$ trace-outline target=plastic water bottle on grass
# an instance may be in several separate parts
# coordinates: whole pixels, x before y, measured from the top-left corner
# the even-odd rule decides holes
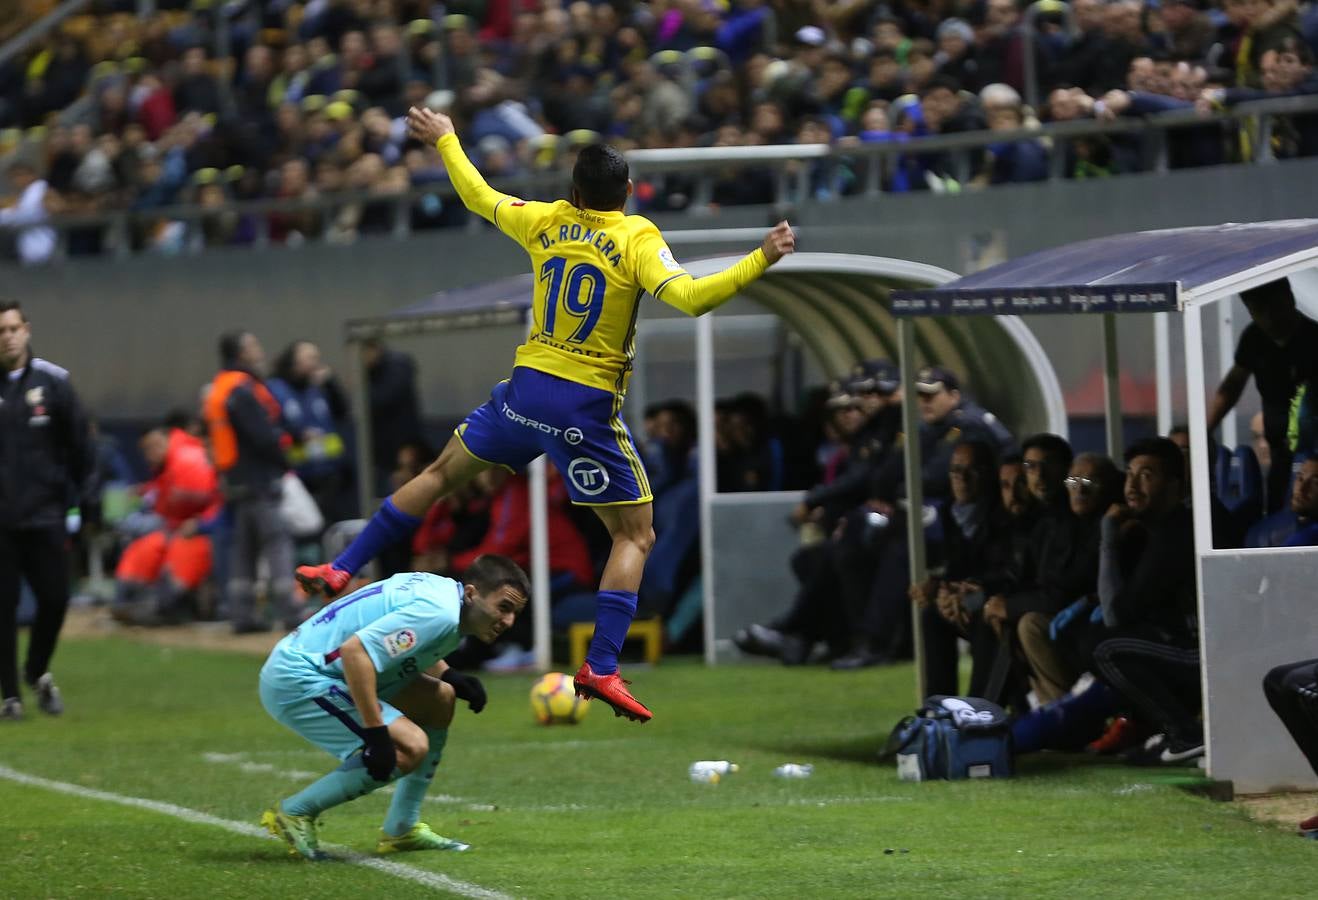
[[[722,776],[739,771],[739,766],[726,760],[703,760],[692,763],[689,768],[689,773],[693,777],[700,773],[708,773],[712,772]]]
[[[813,772],[813,765],[809,764],[803,764],[789,763],[780,766],[775,769],[773,774],[778,777],[788,779],[802,779],[810,777]]]

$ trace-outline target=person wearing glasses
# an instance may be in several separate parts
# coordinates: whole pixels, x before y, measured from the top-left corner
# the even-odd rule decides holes
[[[1017,625],[1017,637],[1031,671],[1031,684],[1040,702],[1047,703],[1065,697],[1086,665],[1075,634],[1087,622],[1096,604],[1101,522],[1106,511],[1121,498],[1123,477],[1110,458],[1099,453],[1084,453],[1075,458],[1063,483],[1068,503],[1065,527],[1057,530],[1068,546],[1067,561],[1049,586],[1054,596],[1066,605],[1059,610],[1032,609],[1023,613]]]

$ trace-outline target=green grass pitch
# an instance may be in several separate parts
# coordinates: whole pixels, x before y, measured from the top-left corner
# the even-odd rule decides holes
[[[461,709],[424,817],[437,831],[472,843],[469,854],[404,854],[389,859],[452,879],[469,897],[484,891],[515,897],[1098,897],[1311,896],[1318,845],[1167,784],[1167,772],[1043,756],[1023,761],[1019,778],[992,782],[905,784],[873,755],[891,725],[914,705],[909,666],[847,673],[756,665],[715,669],[677,660],[628,673],[657,718],[644,727],[618,719],[596,702],[580,726],[537,726],[528,707],[529,675],[486,678],[491,703],[479,717]],[[332,766],[331,760],[267,718],[256,696],[258,656],[187,651],[112,639],[66,641],[55,662],[69,710],[60,720],[43,717],[30,706],[27,721],[0,726],[0,765],[15,772],[254,825],[263,808]],[[0,897],[401,897],[441,895],[434,887],[347,862],[308,863],[289,857],[280,842],[0,777]],[[325,814],[322,839],[368,854],[388,800],[376,794]],[[696,759],[732,759],[742,770],[717,785],[691,783],[685,769]],[[814,777],[796,782],[774,779],[770,770],[787,761],[814,763]]]

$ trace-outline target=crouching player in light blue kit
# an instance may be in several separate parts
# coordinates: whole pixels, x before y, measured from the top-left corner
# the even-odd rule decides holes
[[[261,823],[288,843],[294,853],[310,859],[320,858],[315,821],[323,811],[365,795],[393,780],[395,788],[376,851],[380,853],[430,849],[467,850],[467,844],[434,834],[419,818],[422,801],[440,760],[458,698],[478,714],[487,701],[479,679],[450,670],[442,660],[466,634],[490,643],[511,626],[529,597],[529,581],[523,570],[507,557],[481,556],[465,573],[465,583],[426,573],[404,573],[364,587],[334,602],[279,642],[260,671],[261,702],[272,717],[342,761],[337,769],[264,812]]]

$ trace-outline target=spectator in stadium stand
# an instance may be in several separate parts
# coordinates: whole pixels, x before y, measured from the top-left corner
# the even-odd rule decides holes
[[[920,103],[907,109],[902,126],[914,137],[957,133],[985,129],[985,122],[976,102],[961,93],[960,85],[949,79],[935,76],[920,91]],[[914,190],[929,187],[939,190],[947,182],[955,183],[955,156],[950,150],[903,156],[900,161],[903,168],[909,170],[909,182]]]
[[[943,539],[932,561],[941,564],[941,575],[910,586],[909,596],[921,611],[924,654],[925,688],[926,694],[960,695],[958,671],[959,662],[958,639],[969,641],[972,667],[967,695],[983,698],[1000,643],[997,633],[983,620],[983,605],[986,594],[985,582],[999,566],[1003,538],[1010,531],[997,486],[998,470],[995,447],[981,441],[962,441],[954,448],[949,475],[952,497],[938,509]]]
[[[383,494],[389,493],[388,476],[393,469],[400,449],[406,444],[423,441],[416,378],[415,362],[411,356],[388,348],[380,340],[367,340],[362,347],[362,361],[368,373],[369,414],[372,432],[372,453],[377,479],[377,490]]]
[[[981,186],[1046,180],[1049,174],[1048,153],[1041,141],[1026,139],[999,142],[989,145],[984,151],[980,170],[971,183]],[[1024,115],[1019,105],[1001,105],[990,108],[985,104],[989,130],[994,131],[1015,131],[1025,127]]]
[[[1155,47],[1174,59],[1183,60],[1204,60],[1216,39],[1216,30],[1208,14],[1203,11],[1202,0],[1163,0],[1155,11],[1163,30],[1151,34],[1150,39]]]
[[[1213,112],[1240,103],[1284,97],[1318,94],[1318,78],[1313,71],[1313,52],[1307,44],[1292,35],[1279,40],[1276,48],[1264,52],[1260,59],[1261,88],[1239,87],[1204,88],[1195,107],[1204,112]],[[1318,154],[1318,114],[1272,117],[1271,148],[1274,157],[1283,159]]]
[[[1292,456],[1287,437],[1291,403],[1298,389],[1305,384],[1318,383],[1318,354],[1312,350],[1318,346],[1318,323],[1299,312],[1289,283],[1285,278],[1240,293],[1252,320],[1239,339],[1233,364],[1217,389],[1208,413],[1208,428],[1214,431],[1230,410],[1236,406],[1250,377],[1254,378],[1262,402],[1265,436],[1270,447],[1271,461],[1267,478],[1267,509],[1274,512],[1284,504],[1291,472]]]
[[[287,456],[295,471],[315,500],[327,523],[353,518],[352,478],[351,462],[342,432],[348,417],[348,403],[344,391],[328,365],[323,362],[319,347],[311,341],[299,340],[290,343],[275,361],[275,376],[269,380],[268,387],[280,405],[284,425],[293,440]]]
[[[955,80],[967,90],[978,91],[985,83],[981,77],[979,60],[972,50],[974,39],[974,30],[964,19],[952,18],[939,23],[936,34],[938,51],[935,57],[938,75]]]
[[[124,550],[115,569],[116,595],[112,612],[116,619],[129,624],[154,625],[177,621],[184,617],[183,600],[205,582],[212,572],[212,547],[208,532],[220,510],[218,479],[203,442],[180,428],[154,427],[144,433],[138,445],[154,477],[142,486],[143,494],[154,498],[153,508],[164,526],[134,540]]]
[[[10,163],[7,174],[9,182],[17,195],[12,205],[0,209],[0,226],[10,226],[16,229],[16,247],[18,258],[24,265],[39,265],[50,261],[56,249],[56,234],[48,224],[51,208],[56,202],[55,194],[33,164],[21,158]]]
[[[1140,761],[1172,763],[1193,759],[1203,754],[1195,561],[1191,513],[1182,501],[1185,475],[1182,451],[1166,438],[1152,438],[1132,444],[1126,451],[1127,472],[1124,504],[1114,504],[1105,515],[1101,527],[1098,591],[1102,620],[1107,630],[1093,652],[1095,675],[1119,695],[1121,703],[1163,739],[1147,745]],[[1121,534],[1128,526],[1142,531],[1144,538],[1137,552],[1129,552]]]
[[[269,626],[259,619],[255,608],[258,562],[264,558],[270,577],[268,592],[274,610],[289,631],[300,624],[305,603],[296,599],[293,579],[285,574],[293,568],[293,540],[280,512],[283,476],[287,470],[284,450],[291,442],[282,428],[279,404],[264,382],[265,356],[259,340],[251,332],[237,331],[224,334],[219,341],[221,368],[202,403],[213,455],[230,524],[230,557],[226,590],[227,611],[235,634],[269,631]]]
[[[1097,585],[1101,519],[1109,508],[1121,500],[1124,478],[1110,458],[1098,453],[1084,453],[1075,458],[1065,482],[1069,500],[1069,519],[1052,522],[1058,532],[1053,536],[1035,531],[1032,556],[1040,573],[1034,590],[1008,595],[1008,612],[1018,611],[1016,632],[1021,650],[1029,666],[1031,686],[1041,704],[1063,698],[1090,663],[1062,638],[1070,622],[1087,620],[1097,603]]]
[[[0,722],[23,718],[18,671],[18,637],[17,614],[21,580],[26,580],[37,600],[37,610],[28,645],[23,677],[43,712],[54,715],[63,711],[62,697],[49,670],[69,600],[70,563],[67,539],[81,528],[80,505],[94,476],[95,460],[87,420],[66,370],[31,353],[31,327],[20,304],[12,300],[0,300],[0,455]]]
[[[1228,24],[1219,32],[1219,38],[1225,45],[1226,51],[1218,62],[1234,70],[1233,85],[1237,87],[1261,87],[1261,60],[1266,51],[1275,49],[1288,37],[1302,39],[1295,0],[1224,0],[1223,9]]]

